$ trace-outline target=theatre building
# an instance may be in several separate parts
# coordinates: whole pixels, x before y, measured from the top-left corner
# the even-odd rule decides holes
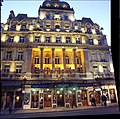
[[[118,102],[116,86],[114,74],[114,70],[112,61],[111,48],[107,43],[106,35],[102,33],[103,28],[89,18],[84,17],[80,20],[75,20],[75,12],[73,8],[69,4],[69,3],[58,0],[47,0],[42,3],[38,9],[38,16],[34,17],[31,17],[26,14],[21,14],[15,15],[13,10],[11,10],[6,23],[2,23],[1,26],[1,74],[2,90],[1,109],[3,110],[8,107],[11,101],[13,105],[13,109],[16,108],[30,109],[53,108],[62,107],[71,108],[73,95],[78,108],[80,106],[91,105],[91,95],[94,95],[98,106],[101,102],[101,95],[106,94],[107,98],[107,103],[114,103]]]

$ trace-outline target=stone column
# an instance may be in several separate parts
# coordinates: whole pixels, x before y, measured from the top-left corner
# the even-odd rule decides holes
[[[4,97],[2,110],[4,110],[5,109],[6,101],[7,92],[4,92]]]
[[[54,52],[55,48],[52,48],[52,70],[53,72],[55,67],[55,63]]]
[[[40,78],[43,78],[44,77],[43,68],[43,52],[44,48],[40,48],[41,53],[40,54]]]
[[[15,107],[15,100],[16,92],[14,90],[13,99],[13,105],[12,109],[16,108]]]
[[[39,49],[41,50],[41,54],[40,57],[41,55],[41,59],[40,62],[41,60],[40,65],[40,69],[43,70],[43,48]]]
[[[75,72],[77,71],[77,67],[76,56],[76,49],[73,49],[74,55],[74,60]]]
[[[26,66],[26,76],[29,78],[31,78],[31,72],[32,60],[32,49],[30,48],[27,49],[27,53]]]
[[[63,61],[64,69],[66,72],[66,65],[65,52],[65,48],[62,49],[63,53]]]

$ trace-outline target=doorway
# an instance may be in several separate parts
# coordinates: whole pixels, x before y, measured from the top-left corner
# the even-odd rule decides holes
[[[52,96],[51,95],[51,91],[44,91],[44,107],[52,107],[52,102],[51,98]]]
[[[57,107],[64,107],[64,92],[59,92],[61,93],[57,94]]]
[[[32,91],[31,94],[31,108],[38,108],[39,103],[37,102],[39,102],[39,98],[38,97],[39,91]]]

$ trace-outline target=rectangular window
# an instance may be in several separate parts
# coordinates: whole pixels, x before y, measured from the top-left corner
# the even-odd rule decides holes
[[[56,37],[56,43],[61,43],[61,38],[60,37]]]
[[[40,61],[39,57],[35,57],[34,64],[40,64],[39,59]]]
[[[18,52],[18,56],[17,60],[23,60],[23,52]]]
[[[25,42],[25,41],[24,37],[20,37],[20,41],[18,42],[23,43]]]
[[[55,64],[60,64],[60,59],[59,58],[55,58]]]
[[[4,73],[9,73],[10,65],[5,65],[4,68],[3,72],[4,70]]]
[[[14,41],[14,37],[10,37],[8,40],[9,43],[12,43]]]
[[[46,57],[45,60],[45,64],[49,64],[50,62],[49,61],[49,57]]]
[[[35,40],[33,40],[37,43],[41,42],[40,41],[40,37],[35,37]]]
[[[70,37],[66,37],[66,43],[71,43],[71,38]]]
[[[70,58],[66,57],[66,64],[70,64],[69,59]]]
[[[45,40],[46,43],[50,43],[50,37],[46,37]]]
[[[6,58],[7,59],[12,59],[12,51],[7,51]]]
[[[76,38],[76,42],[77,44],[81,44],[80,38]]]
[[[22,71],[22,66],[16,66],[16,73],[21,73]]]

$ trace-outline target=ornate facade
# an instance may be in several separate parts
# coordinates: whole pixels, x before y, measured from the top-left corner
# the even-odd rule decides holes
[[[102,32],[103,28],[97,24],[93,22],[90,18],[82,18],[82,20],[76,20],[74,15],[75,11],[70,6],[67,2],[62,2],[58,0],[45,0],[38,10],[38,17],[28,17],[27,14],[19,14],[15,17],[14,11],[11,11],[6,23],[1,24],[2,28],[1,30],[2,34],[1,39],[1,68],[2,90],[2,102],[1,102],[3,110],[8,107],[9,102],[12,101],[13,105],[13,108],[21,108],[25,109],[34,108],[44,108],[49,107],[53,108],[58,107],[71,107],[72,103],[72,96],[75,95],[75,99],[77,106],[91,105],[90,99],[92,94],[96,97],[97,104],[101,104],[101,95],[106,94],[108,103],[114,103],[118,101],[117,97],[117,93],[115,83],[114,72],[111,55],[110,48],[107,43],[106,36]]]

